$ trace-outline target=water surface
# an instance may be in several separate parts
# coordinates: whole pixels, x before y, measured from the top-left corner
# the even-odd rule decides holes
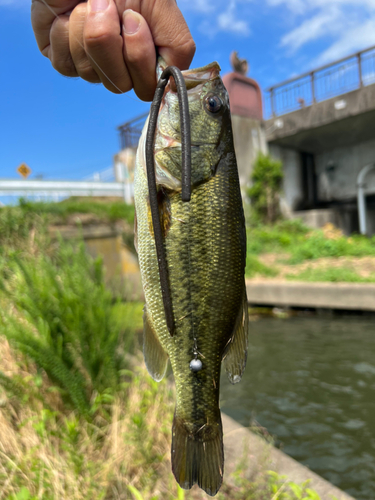
[[[286,320],[274,319],[264,319],[251,323],[249,353],[246,371],[241,382],[233,387],[223,375],[221,405],[223,411],[248,427],[254,418],[272,434],[276,437],[277,443],[286,453],[360,500],[371,500],[375,498],[375,318],[347,317],[327,319],[316,317],[307,318],[295,317]]]

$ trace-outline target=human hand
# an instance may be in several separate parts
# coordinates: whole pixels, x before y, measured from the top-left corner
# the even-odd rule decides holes
[[[177,5],[175,0],[89,0],[83,3],[78,0],[32,0],[31,16],[33,29],[39,48],[43,55],[49,58],[54,68],[63,75],[71,77],[80,77],[92,83],[102,83],[106,88],[115,93],[127,92],[133,88],[140,99],[147,101],[152,100],[156,85],[156,48],[168,65],[174,65],[182,69],[188,69],[195,52],[195,45],[187,25]]]

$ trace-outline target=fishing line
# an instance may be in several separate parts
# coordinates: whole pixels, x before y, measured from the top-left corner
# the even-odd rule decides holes
[[[151,106],[146,141],[146,165],[150,204],[158,263],[160,280],[163,302],[167,325],[170,335],[173,336],[175,328],[169,282],[169,274],[167,264],[158,204],[154,157],[154,149],[155,135],[159,111],[165,88],[171,76],[174,78],[177,89],[179,104],[181,131],[182,166],[181,177],[181,182],[182,186],[181,195],[183,202],[189,202],[191,197],[191,148],[190,121],[187,92],[185,82],[182,73],[177,67],[169,66],[163,72],[159,80]]]
[[[102,69],[100,65],[96,62],[94,58],[87,53],[85,48],[84,46],[76,36],[74,36],[75,39],[80,46],[85,52],[88,58],[95,64],[105,77],[120,93],[120,94],[124,94],[130,99],[136,102],[142,101],[139,98],[135,99],[126,94],[126,92],[122,91],[108,76]],[[61,19],[59,15],[54,11],[52,7],[47,4],[46,0],[40,0],[52,13],[57,19]]]

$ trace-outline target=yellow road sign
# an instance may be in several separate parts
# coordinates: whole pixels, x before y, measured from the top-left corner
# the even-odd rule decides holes
[[[17,172],[23,177],[26,178],[31,174],[31,170],[28,166],[27,164],[23,163],[17,168]]]

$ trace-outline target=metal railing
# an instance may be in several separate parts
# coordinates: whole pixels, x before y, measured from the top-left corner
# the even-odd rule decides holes
[[[120,136],[120,149],[122,150],[126,148],[136,148],[145,122],[146,117],[148,116],[149,112],[142,114],[123,124],[118,127],[119,132]]]
[[[93,173],[92,175],[88,176],[87,176],[83,179],[87,181],[106,182],[111,182],[115,181],[114,167],[113,166],[98,172]]]
[[[265,101],[265,114],[266,118],[278,116],[348,92],[375,83],[375,46],[362,51],[294,78],[288,80],[267,89]]]
[[[127,191],[128,186],[122,182],[106,182],[84,181],[58,181],[36,180],[20,180],[0,179],[0,196],[26,196],[30,195],[34,196],[47,197],[55,195],[58,199],[70,196],[111,196],[127,198]]]

